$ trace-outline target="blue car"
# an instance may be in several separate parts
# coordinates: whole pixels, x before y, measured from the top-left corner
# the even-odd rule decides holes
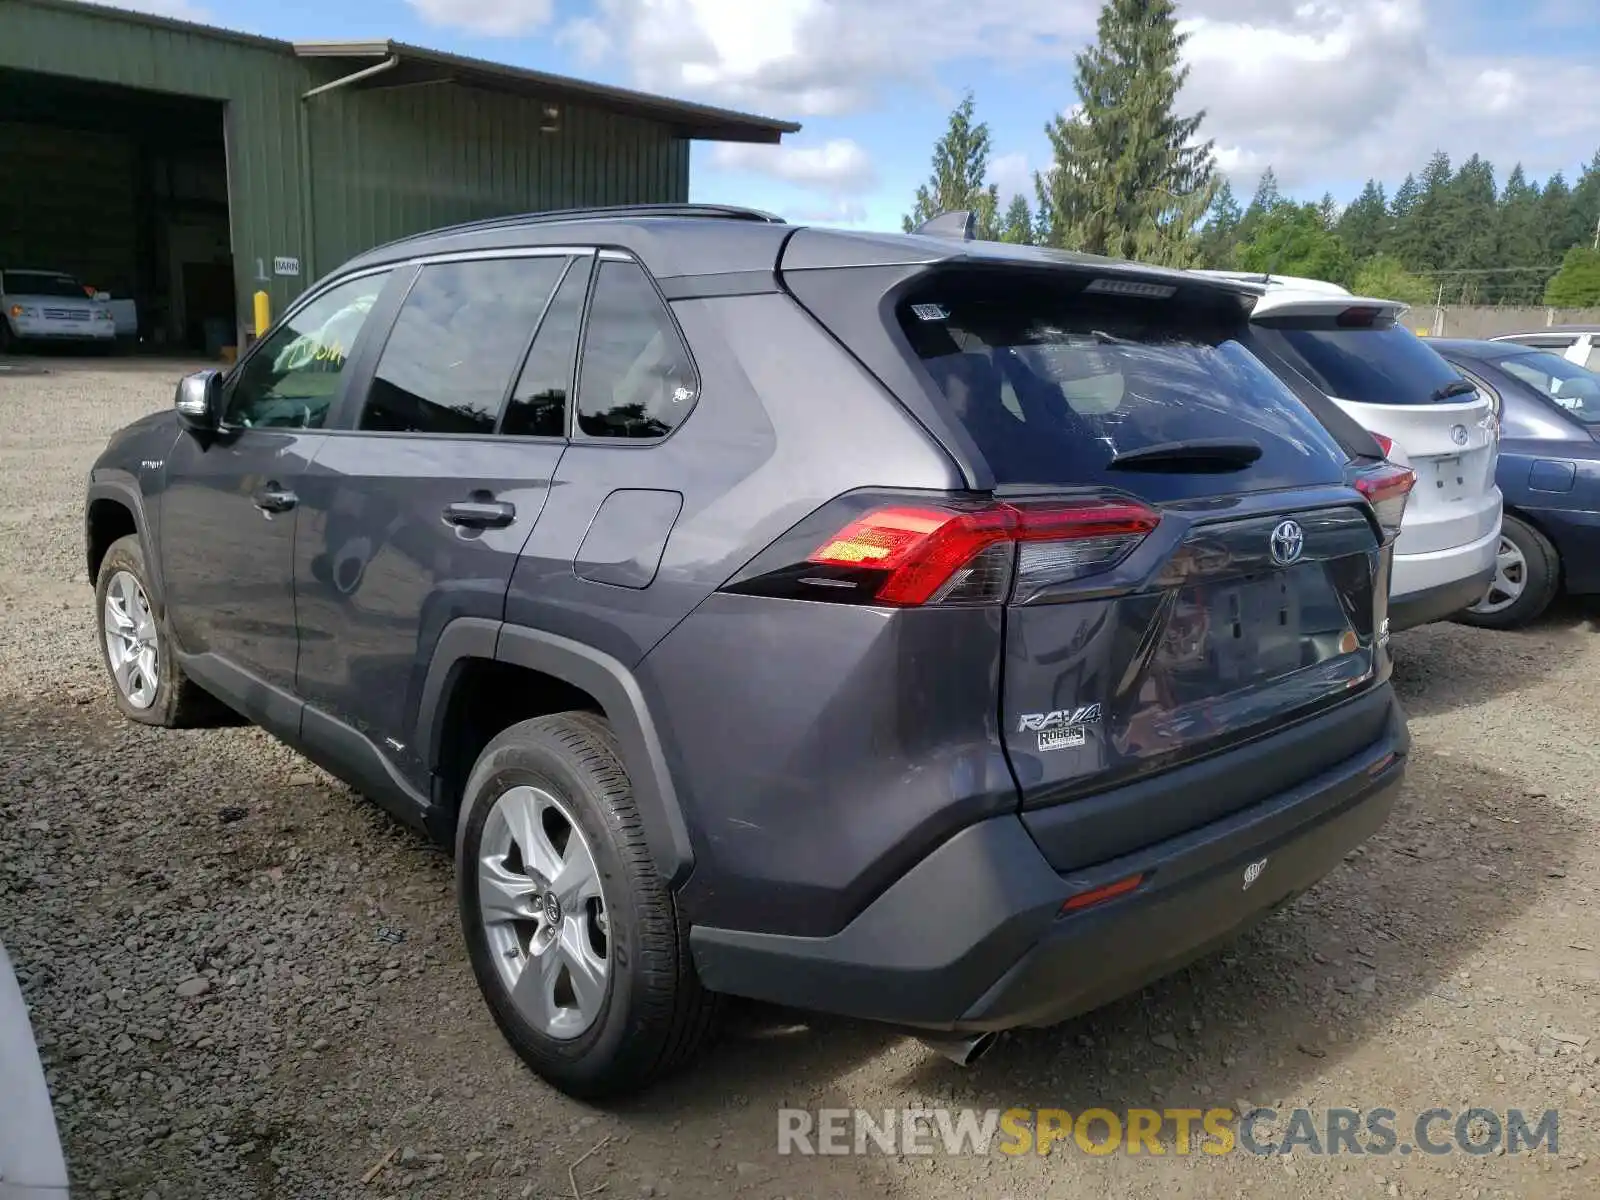
[[[1537,618],[1560,592],[1577,595],[1600,593],[1600,375],[1552,351],[1508,342],[1432,339],[1428,343],[1492,399],[1503,430],[1496,481],[1504,496],[1504,514],[1496,574],[1485,598],[1458,617],[1465,623],[1496,629],[1516,628]]]

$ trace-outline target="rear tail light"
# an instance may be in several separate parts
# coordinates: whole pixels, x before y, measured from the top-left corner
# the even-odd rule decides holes
[[[1372,436],[1379,446],[1385,458],[1391,457],[1394,445],[1393,439],[1385,435],[1377,433],[1372,433]]]
[[[1407,499],[1416,481],[1414,471],[1391,463],[1386,464],[1357,476],[1354,484],[1371,506],[1387,539],[1399,534]]]
[[[1159,522],[1159,514],[1137,502],[1112,496],[1055,501],[885,505],[854,518],[808,553],[803,562],[787,564],[735,583],[730,591],[901,607],[1027,601],[1043,588],[1106,569],[1125,557]]]

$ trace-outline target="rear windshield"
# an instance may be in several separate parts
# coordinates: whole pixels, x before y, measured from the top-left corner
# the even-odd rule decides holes
[[[7,294],[58,297],[69,297],[80,300],[88,298],[83,287],[70,277],[61,275],[23,271],[6,271],[3,276],[4,290]]]
[[[1541,351],[1532,353],[1516,353],[1488,359],[1504,372],[1526,384],[1547,401],[1564,409],[1568,414],[1589,425],[1600,425],[1600,374],[1578,365],[1555,353]]]
[[[1457,371],[1416,335],[1399,325],[1364,329],[1318,327],[1309,322],[1290,325],[1266,321],[1256,323],[1258,343],[1284,360],[1328,396],[1357,403],[1411,405],[1466,400],[1473,394]]]
[[[1240,340],[1248,336],[1245,318],[1198,312],[1174,300],[1086,295],[1075,285],[955,278],[932,282],[898,306],[899,325],[956,416],[977,444],[1000,485],[1111,485],[1148,492],[1149,475],[1111,468],[1112,458],[1159,444],[1222,439],[1257,443],[1263,456],[1247,469],[1215,474],[1203,487],[1160,486],[1163,492],[1213,493],[1325,482],[1339,477],[1348,456],[1292,393]]]

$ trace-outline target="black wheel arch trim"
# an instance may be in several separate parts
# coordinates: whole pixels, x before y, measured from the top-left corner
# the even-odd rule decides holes
[[[534,629],[481,618],[458,618],[441,631],[419,698],[414,739],[431,771],[441,766],[448,697],[466,659],[489,659],[541,672],[588,693],[599,703],[617,738],[656,867],[671,888],[680,887],[694,865],[692,845],[657,729],[643,694],[632,672],[621,661],[576,641]]]
[[[110,500],[131,511],[136,533],[140,540],[148,578],[146,582],[152,592],[150,599],[159,612],[164,610],[164,584],[159,556],[151,540],[151,534],[145,511],[143,496],[136,481],[130,476],[124,478],[120,471],[117,476],[108,477],[102,476],[91,481],[86,492],[84,511],[85,564],[87,570],[90,554],[90,536],[89,513],[94,503],[101,500]],[[91,575],[88,582],[92,588],[97,584],[97,580]]]

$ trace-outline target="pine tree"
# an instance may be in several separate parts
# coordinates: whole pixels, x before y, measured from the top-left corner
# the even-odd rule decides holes
[[[1446,245],[1441,249],[1441,268],[1467,273],[1452,277],[1446,293],[1456,295],[1459,303],[1484,303],[1497,276],[1487,273],[1502,265],[1498,260],[1497,193],[1492,165],[1475,153],[1463,164],[1450,183],[1444,216]]]
[[[1325,227],[1331,231],[1337,227],[1341,210],[1331,192],[1325,192],[1324,196],[1318,206],[1319,212]]]
[[[1569,220],[1567,236],[1571,239],[1570,244],[1595,248],[1597,239],[1600,235],[1600,151],[1597,152],[1582,172],[1571,196],[1571,214]]]
[[[1341,214],[1336,231],[1359,263],[1373,257],[1386,248],[1393,224],[1383,186],[1375,180],[1369,179],[1360,195]]]
[[[1537,187],[1528,183],[1522,165],[1518,162],[1510,173],[1500,199],[1497,226],[1496,261],[1504,267],[1530,268],[1548,265],[1546,238],[1539,226],[1540,193]],[[1544,284],[1543,277],[1531,271],[1519,270],[1498,278],[1490,294],[1495,303],[1518,304],[1537,303]]]
[[[1020,192],[1015,195],[1007,208],[1000,232],[1000,240],[1015,244],[1032,244],[1034,240],[1034,229],[1033,216],[1025,196]]]
[[[1398,222],[1408,217],[1414,208],[1420,194],[1420,188],[1414,175],[1408,174],[1394,195],[1391,207],[1391,216]]]
[[[1179,117],[1174,110],[1178,93],[1189,71],[1179,63],[1185,36],[1177,31],[1173,0],[1107,0],[1099,15],[1096,42],[1076,57],[1076,84],[1080,107],[1045,127],[1052,144],[1055,171],[1035,177],[1040,208],[1047,210],[1051,243],[1090,252],[1185,266],[1197,252],[1196,227],[1211,206],[1215,190],[1213,144],[1194,140],[1205,113]]]
[[[918,187],[912,214],[903,218],[903,228],[908,233],[924,222],[945,212],[970,211],[976,215],[977,237],[992,241],[997,234],[998,194],[996,185],[985,185],[990,149],[990,133],[987,122],[974,122],[974,98],[970,90],[951,114],[946,132],[935,145],[932,160],[932,173],[927,185]]]
[[[1539,223],[1545,234],[1544,263],[1560,262],[1572,244],[1569,235],[1573,225],[1572,216],[1573,212],[1572,193],[1561,172],[1557,171],[1546,182],[1540,198]]]
[[[1243,215],[1228,180],[1224,177],[1220,181],[1209,216],[1201,231],[1200,242],[1199,265],[1216,269],[1232,267],[1239,242],[1239,229]]]
[[[1237,233],[1237,241],[1241,243],[1251,241],[1265,215],[1284,202],[1273,168],[1269,165],[1265,168],[1249,203],[1242,216]]]

